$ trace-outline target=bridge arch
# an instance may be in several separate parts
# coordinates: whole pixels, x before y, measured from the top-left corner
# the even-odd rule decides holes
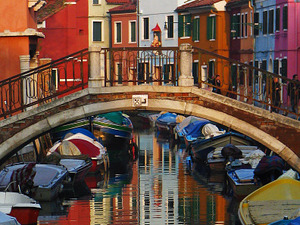
[[[291,165],[291,166],[300,172],[300,160],[296,153],[285,143],[277,136],[272,135],[271,128],[278,125],[279,122],[288,124],[293,129],[299,133],[299,122],[294,120],[290,121],[286,118],[275,115],[267,115],[268,111],[257,108],[204,90],[193,87],[177,87],[141,85],[134,87],[125,87],[89,88],[57,100],[39,107],[35,110],[31,110],[12,117],[4,121],[0,121],[0,125],[1,129],[10,124],[18,123],[29,118],[33,118],[34,122],[29,122],[28,125],[16,132],[0,144],[0,159],[4,158],[17,148],[17,144],[21,145],[38,136],[43,133],[49,132],[52,129],[65,123],[73,121],[82,118],[111,111],[128,110],[168,111],[188,115],[192,115],[208,119],[233,129],[246,135],[266,146],[279,155]],[[140,95],[147,96],[147,104],[143,106],[134,106],[133,101],[133,95]],[[245,116],[256,115],[253,119],[262,117],[264,122],[261,126],[257,126],[256,120],[252,122],[242,117],[240,111],[244,111]],[[273,123],[276,119],[276,124]]]

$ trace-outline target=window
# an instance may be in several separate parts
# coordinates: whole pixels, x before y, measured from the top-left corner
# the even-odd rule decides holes
[[[216,36],[216,16],[214,15],[212,16],[207,17],[207,39],[210,40],[215,40]]]
[[[255,13],[254,14],[254,36],[260,35],[259,34],[259,13],[257,12]]]
[[[239,35],[239,16],[235,14],[231,16],[231,37],[234,38],[238,37]]]
[[[131,43],[135,43],[136,41],[136,21],[130,21],[129,26],[130,26],[129,29],[130,30],[129,33],[129,39]]]
[[[103,29],[102,25],[102,21],[93,21],[93,41],[103,41],[102,36],[102,32],[103,34],[102,29]]]
[[[121,22],[116,22],[115,25],[115,43],[121,43]]]
[[[274,32],[274,10],[270,10],[269,13],[269,25],[268,23],[269,27],[269,34],[273,34]]]
[[[145,40],[149,40],[149,18],[143,18],[143,39]]]
[[[249,81],[248,85],[251,86],[253,85],[253,71],[254,73],[253,69],[249,69]],[[253,66],[253,61],[250,61],[249,65],[252,66]]]
[[[263,59],[265,60],[262,60],[261,67],[261,69],[266,71],[267,69],[267,60]],[[263,73],[262,75],[262,79],[263,83],[266,83],[266,73]]]
[[[214,72],[215,68],[215,61],[211,60],[210,62],[209,60],[209,71],[207,72],[209,72],[208,76],[210,76],[207,78],[212,79],[214,76],[215,70]]]
[[[273,73],[278,74],[279,74],[279,61],[280,60],[276,59],[275,58],[274,63]]]
[[[193,21],[193,41],[199,41],[200,39],[200,28],[199,30],[200,26],[200,21],[199,17],[195,17]]]
[[[232,88],[235,89],[237,85],[237,66],[238,65],[235,64],[231,65],[231,76]]]
[[[58,70],[57,68],[53,68],[51,72],[50,87],[49,87],[52,91],[57,90],[58,90],[59,86],[58,82],[59,78],[58,74]]]
[[[282,26],[283,30],[287,30],[288,28],[288,10],[287,6],[284,6],[283,9],[283,14],[282,18],[283,16],[282,20],[283,18],[282,22],[283,20],[283,25]]]
[[[179,33],[179,37],[190,37],[191,33],[190,24],[191,26],[191,15],[179,15],[178,19],[179,19],[178,29]]]
[[[276,31],[278,31],[280,30],[280,8],[276,8],[276,29],[275,27]]]
[[[168,26],[167,34],[167,38],[174,38],[174,16],[168,16],[167,19],[167,28]]]
[[[245,16],[243,13],[241,16],[241,27],[240,25],[241,29],[241,37],[244,37],[244,31],[245,26],[244,22],[245,24],[244,20]]]
[[[265,11],[263,13],[263,34],[267,34],[267,28],[268,20],[267,22],[268,18],[268,14],[267,13],[269,12]]]
[[[244,37],[248,37],[248,24],[247,26],[248,22],[248,15],[246,12],[245,17],[245,26]]]
[[[281,61],[282,65],[281,72],[281,76],[285,77],[286,78],[287,78],[287,59],[286,58],[282,59],[282,63]],[[286,83],[286,79],[284,79],[283,78],[283,82]]]
[[[100,1],[102,0],[93,0],[93,4],[101,4]]]

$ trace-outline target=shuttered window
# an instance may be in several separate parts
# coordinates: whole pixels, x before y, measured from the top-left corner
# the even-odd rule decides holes
[[[169,38],[174,38],[174,16],[168,16],[167,19],[168,23],[167,25],[168,29],[167,36]]]
[[[270,10],[269,13],[269,25],[268,23],[269,27],[269,34],[273,34],[274,32],[274,10]]]
[[[259,13],[257,12],[255,13],[254,14],[254,36],[260,35],[259,34]]]
[[[180,14],[179,19],[178,23],[179,22],[178,30],[179,34],[178,32],[179,37],[190,37],[191,35],[191,15],[181,15]]]
[[[287,59],[282,59],[282,62],[281,75],[282,76],[286,78],[287,78]],[[286,79],[283,79],[283,83],[286,83]]]
[[[102,22],[100,21],[93,21],[93,41],[102,41]]]
[[[268,20],[268,14],[267,13],[269,12],[265,11],[263,13],[263,34],[267,34],[267,30]]]
[[[215,40],[216,36],[216,16],[211,16],[207,17],[207,40]]]
[[[288,29],[288,8],[289,7],[285,6],[283,8],[283,29],[286,30]]]
[[[275,27],[276,31],[280,31],[280,8],[276,8],[276,29]]]
[[[193,41],[199,41],[200,39],[200,19],[198,18],[194,18],[193,23],[193,31],[192,29],[193,37]]]
[[[121,23],[119,22],[118,21],[115,25],[115,42],[117,43],[121,43]]]
[[[237,18],[238,16],[234,14],[234,15],[231,16],[231,36],[232,38],[236,38],[238,35],[238,22]]]

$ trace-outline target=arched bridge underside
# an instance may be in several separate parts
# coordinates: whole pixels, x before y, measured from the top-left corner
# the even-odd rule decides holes
[[[188,115],[192,115],[208,119],[219,123],[244,134],[267,146],[271,150],[275,152],[285,160],[295,169],[300,172],[300,122],[290,118],[241,102],[195,87],[152,86],[148,85],[140,85],[138,86],[125,86],[92,88],[88,88],[22,113],[11,117],[0,122],[0,162],[2,162],[20,146],[24,145],[40,135],[47,132],[56,127],[68,122],[85,117],[111,111],[124,110],[133,110],[168,111]],[[135,100],[139,100],[142,96],[142,105],[136,104]]]

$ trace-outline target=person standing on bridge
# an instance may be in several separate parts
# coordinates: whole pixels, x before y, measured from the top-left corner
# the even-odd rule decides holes
[[[296,82],[300,81],[298,80],[298,76],[299,75],[295,74],[293,76],[293,82],[289,82],[288,87],[288,96],[289,94],[292,110],[292,111],[296,113],[298,109],[298,105],[300,94],[300,85],[296,83]]]
[[[214,86],[212,91],[216,93],[221,94],[220,85],[221,87],[220,77],[221,76],[217,74],[213,80],[212,83]]]
[[[279,112],[280,102],[280,93],[281,89],[280,84],[278,81],[278,77],[274,77],[272,84],[272,106],[276,106],[274,107],[276,108],[272,107],[272,111],[279,113],[277,112]]]

